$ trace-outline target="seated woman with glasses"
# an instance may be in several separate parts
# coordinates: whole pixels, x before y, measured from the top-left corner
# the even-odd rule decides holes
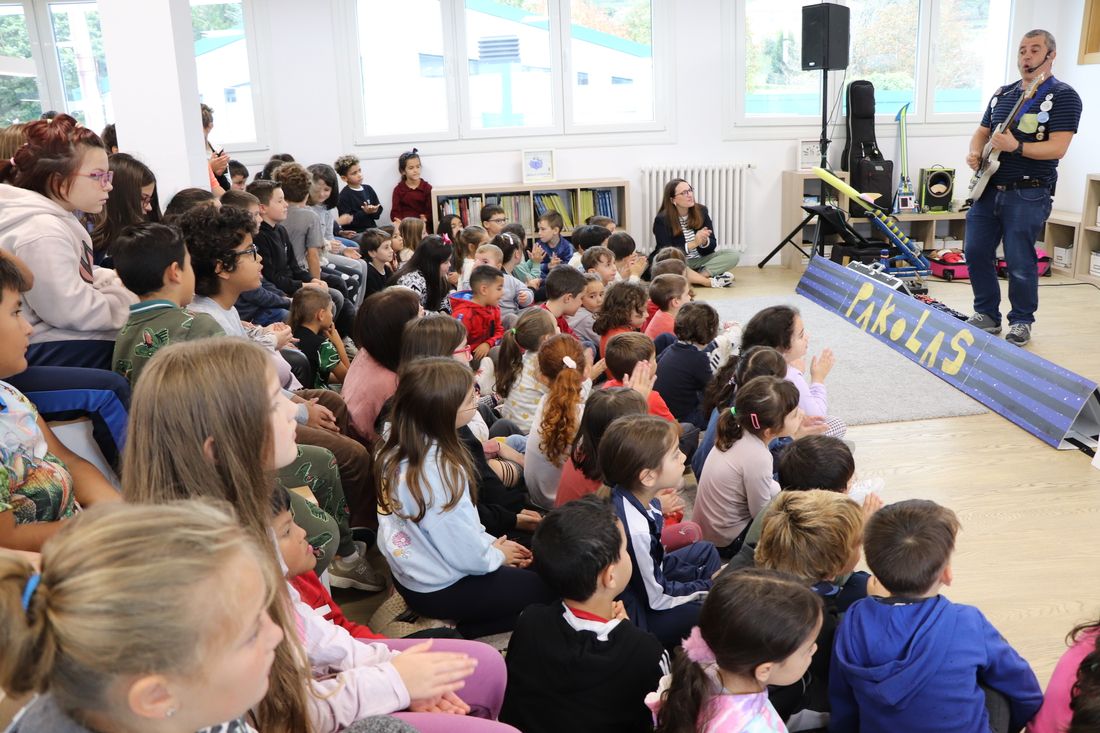
[[[665,247],[673,247],[685,252],[688,269],[685,274],[691,284],[712,287],[729,287],[733,282],[732,270],[738,263],[740,256],[738,252],[727,250],[717,251],[717,242],[712,221],[706,206],[696,202],[693,187],[684,179],[674,178],[665,185],[659,211],[654,220],[652,229],[656,244],[654,253]]]
[[[113,178],[102,142],[96,133],[79,125],[72,116],[61,114],[50,120],[39,120],[25,126],[25,142],[10,159],[0,164],[0,249],[19,257],[34,274],[34,287],[24,295],[24,315],[33,327],[27,359],[31,366],[72,366],[110,369],[113,340],[129,316],[129,306],[137,300],[112,271],[94,266],[92,239],[76,214],[99,214],[108,200]]]

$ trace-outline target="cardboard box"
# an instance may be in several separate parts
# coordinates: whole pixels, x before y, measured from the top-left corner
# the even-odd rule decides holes
[[[1053,262],[1056,267],[1068,268],[1072,267],[1073,257],[1073,248],[1071,247],[1064,248],[1055,246],[1053,249]]]

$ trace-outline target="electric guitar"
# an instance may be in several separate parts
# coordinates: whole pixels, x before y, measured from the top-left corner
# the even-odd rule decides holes
[[[901,158],[901,169],[899,182],[894,201],[893,213],[916,212],[915,199],[915,193],[908,173],[907,160],[907,109],[910,104],[906,103],[899,111],[895,119],[899,122],[900,130]]]
[[[1002,151],[993,148],[991,135],[990,140],[984,145],[978,167],[973,175],[969,185],[969,189],[966,206],[969,206],[981,196],[987,186],[989,181],[1000,167],[999,158]],[[1046,78],[1046,74],[1039,74],[1031,83],[1016,102],[1002,123],[995,128],[993,135],[1007,131],[1016,121],[1017,114],[1025,102],[1034,96],[1038,88]]]

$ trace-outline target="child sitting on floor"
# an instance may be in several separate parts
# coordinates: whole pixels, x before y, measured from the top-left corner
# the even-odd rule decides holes
[[[642,415],[647,413],[646,395],[651,387],[651,380],[643,378],[633,384],[632,388],[617,387],[595,390],[589,395],[577,434],[562,472],[555,501],[556,507],[589,494],[601,492],[605,484],[598,457],[599,444],[607,428],[614,420],[627,415]],[[673,487],[660,490],[657,495],[665,521],[661,539],[666,550],[674,550],[701,539],[701,531],[695,523],[682,521],[684,504],[678,488]]]
[[[572,316],[567,319],[570,327],[578,338],[594,344],[599,342],[599,337],[592,329],[593,324],[602,307],[605,289],[605,285],[601,277],[593,272],[585,273],[586,286],[581,295],[581,308]]]
[[[363,286],[364,292],[364,300],[374,294],[384,289],[388,280],[393,276],[394,271],[391,266],[395,258],[392,246],[392,235],[381,229],[374,228],[364,231],[360,237],[360,249],[368,260],[367,267],[367,275]]]
[[[724,557],[732,557],[739,550],[752,520],[781,489],[774,479],[773,459],[767,444],[775,438],[793,434],[800,424],[802,416],[798,403],[798,391],[790,382],[774,377],[756,377],[738,389],[733,406],[721,414],[718,422],[716,448],[707,459],[700,479],[693,518],[700,524],[706,539],[715,543]]]
[[[606,357],[608,341],[617,334],[640,331],[645,319],[645,306],[647,299],[647,291],[645,286],[634,282],[616,282],[607,287],[600,313],[594,320],[593,331],[600,336],[600,354]],[[609,377],[615,377],[609,373]]]
[[[195,296],[195,276],[183,238],[178,229],[160,224],[146,223],[124,228],[111,247],[116,272],[125,286],[139,297],[140,302],[130,306],[131,316],[116,339],[112,361],[113,369],[135,385],[142,369],[159,349],[175,342],[221,335],[226,332],[209,314],[192,312],[186,309]]]
[[[469,279],[473,269],[476,265],[476,252],[480,246],[489,242],[490,238],[485,229],[479,226],[473,225],[462,229],[453,243],[453,250],[451,270],[448,280],[458,291],[469,289]]]
[[[640,627],[653,633],[668,648],[677,645],[697,621],[703,600],[720,565],[720,559],[712,544],[701,541],[666,554],[661,543],[663,517],[656,496],[662,489],[680,487],[684,466],[684,456],[678,445],[679,432],[676,424],[648,415],[622,417],[613,422],[604,435],[599,451],[601,469],[607,482],[612,485],[612,504],[627,534],[629,554],[636,570],[622,596],[628,615]]]
[[[810,339],[798,310],[789,306],[781,305],[766,308],[755,314],[743,330],[741,344],[743,350],[759,345],[775,348],[783,354],[788,364],[787,380],[791,382],[799,389],[799,405],[808,416],[826,417],[828,424],[826,435],[843,438],[846,433],[846,425],[839,417],[828,416],[828,398],[825,382],[835,363],[835,358],[830,348],[824,349],[819,356],[811,358],[808,370],[805,364]],[[808,383],[804,374],[808,371],[810,378]]]
[[[951,560],[960,523],[953,511],[928,500],[907,500],[883,507],[868,521],[864,531],[864,551],[871,571],[890,596],[883,598],[866,598],[851,605],[837,632],[829,678],[830,732],[908,731],[966,733],[1020,730],[1039,708],[1043,698],[1034,672],[976,607],[953,603],[939,593],[953,581]]]
[[[511,273],[517,261],[519,248],[510,241],[511,235],[503,234],[494,239],[494,243],[483,244],[475,251],[475,266],[488,265],[504,272],[504,292],[499,305],[501,310],[502,324],[506,327],[511,327],[520,310],[534,303],[534,296],[532,291]],[[502,245],[498,247],[497,240]],[[507,248],[507,254],[502,247]]]
[[[541,307],[549,312],[555,317],[559,331],[564,334],[572,334],[572,330],[568,323],[568,318],[575,315],[582,305],[580,297],[586,286],[585,276],[577,270],[566,265],[559,265],[548,274],[544,274],[545,282],[545,289],[547,300]]]
[[[342,339],[335,329],[332,299],[328,292],[316,289],[304,288],[293,295],[289,323],[298,348],[308,359],[314,377],[313,388],[324,389],[333,384],[342,383],[350,367],[350,362]]]
[[[429,617],[456,620],[460,632],[468,638],[511,630],[520,611],[530,604],[549,601],[553,594],[534,573],[526,569],[531,563],[531,551],[504,537],[496,538],[483,531],[468,490],[477,481],[470,457],[458,436],[457,429],[467,424],[477,410],[472,371],[452,358],[439,357],[420,360],[402,367],[392,409],[392,425],[375,463],[379,498],[379,546],[393,573],[395,586],[413,611]]]
[[[558,334],[544,341],[538,351],[539,381],[548,387],[548,393],[539,401],[526,444],[524,470],[525,481],[533,503],[544,509],[552,508],[569,448],[576,435],[584,407],[584,402],[591,387],[585,371],[584,355],[580,343],[573,336]]]
[[[707,419],[702,408],[703,395],[712,377],[708,348],[718,335],[719,323],[717,311],[707,303],[691,302],[678,309],[674,324],[676,341],[663,350],[658,356],[655,387],[666,401],[669,409],[678,421],[692,424],[700,429],[705,428]]]
[[[495,392],[501,399],[500,412],[503,417],[512,421],[524,436],[529,432],[539,401],[548,391],[548,387],[539,381],[537,354],[542,343],[557,332],[554,316],[543,308],[533,308],[523,312],[514,326],[504,334],[498,356],[496,371]]]
[[[541,276],[545,281],[551,269],[563,265],[567,265],[573,254],[573,248],[569,240],[561,235],[565,223],[560,213],[551,209],[538,217],[537,224],[538,239],[535,243],[534,248],[541,249],[544,255],[541,265]]]
[[[605,286],[614,281],[617,272],[614,263],[614,254],[604,246],[595,246],[586,250],[581,257],[580,268],[584,273],[594,273],[598,275]]]
[[[0,380],[0,548],[37,552],[41,551],[43,543],[60,529],[63,522],[76,514],[81,506],[118,501],[120,496],[99,470],[67,448],[39,416],[37,408],[23,393]],[[0,255],[0,379],[6,379],[27,370],[26,355],[32,328],[22,314],[22,293],[28,289],[28,283],[13,257]]]
[[[450,296],[451,308],[454,318],[462,323],[466,328],[468,345],[472,350],[472,357],[475,364],[480,364],[481,359],[487,356],[491,348],[498,344],[503,335],[500,302],[504,294],[504,275],[502,271],[492,266],[482,265],[474,268],[469,278],[470,290],[457,293]]]
[[[671,674],[662,678],[658,690],[645,701],[656,714],[656,733],[679,733],[692,730],[701,733],[786,733],[787,729],[768,700],[768,685],[788,685],[800,679],[810,664],[821,620],[821,601],[814,593],[789,576],[771,571],[754,569],[741,571],[719,580],[703,605],[698,626],[692,629],[675,661]]]
[[[822,598],[824,606],[823,621],[810,667],[802,678],[789,685],[769,687],[770,702],[791,731],[822,729],[828,723],[828,675],[835,631],[840,618],[852,603],[867,596],[867,573],[851,574],[859,560],[863,526],[863,513],[856,503],[842,494],[820,490],[781,493],[764,514],[763,529],[756,555],[757,567],[784,572],[798,578]],[[837,584],[842,575],[847,581],[848,588],[843,589]]]
[[[645,327],[644,333],[651,338],[655,339],[662,334],[674,332],[676,316],[682,306],[688,303],[688,294],[689,285],[685,276],[667,274],[654,277],[649,287],[648,298],[659,308]]]
[[[606,501],[589,496],[554,510],[543,520],[533,540],[537,571],[563,601],[552,605],[529,607],[522,613],[510,641],[507,658],[509,680],[500,720],[515,725],[526,733],[592,732],[647,730],[652,720],[643,700],[646,693],[655,687],[661,674],[663,650],[658,639],[634,626],[615,597],[625,589],[633,571],[623,528]]]

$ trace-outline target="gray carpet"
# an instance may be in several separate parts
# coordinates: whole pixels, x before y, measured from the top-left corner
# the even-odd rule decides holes
[[[836,315],[801,296],[793,293],[789,296],[775,296],[728,300],[711,300],[723,320],[734,320],[746,325],[753,314],[767,306],[782,304],[792,305],[800,310],[810,338],[809,354],[816,354],[826,347],[832,348],[836,357],[836,365],[826,381],[828,387],[830,414],[841,418],[851,425],[883,423],[988,413],[984,406]]]

